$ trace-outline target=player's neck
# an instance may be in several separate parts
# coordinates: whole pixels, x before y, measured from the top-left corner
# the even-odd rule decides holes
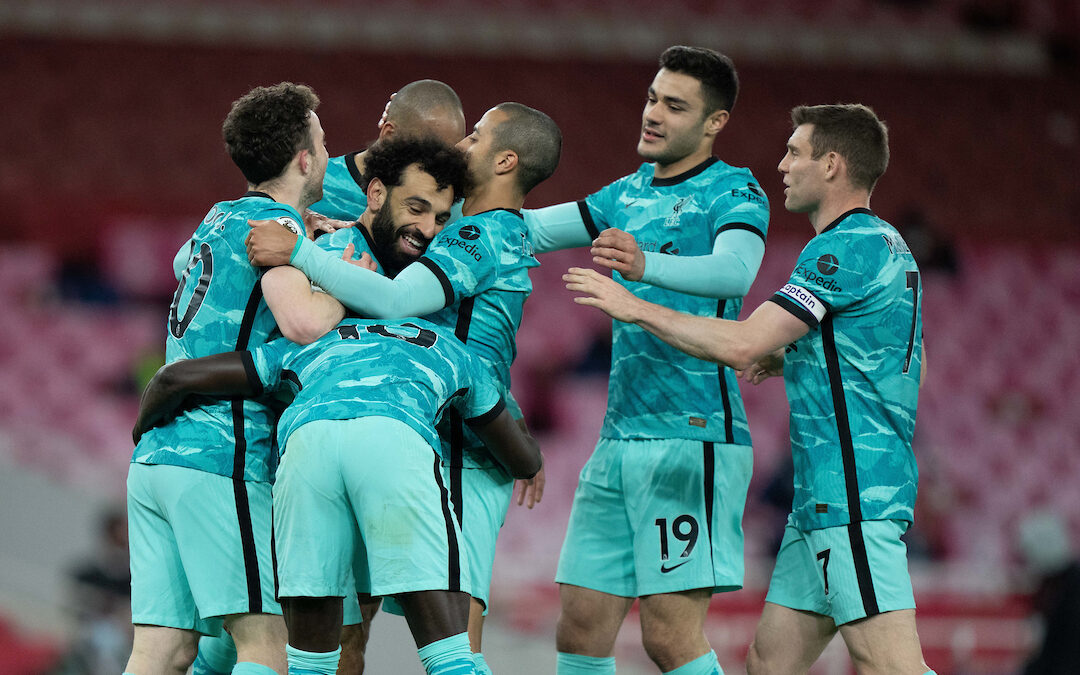
[[[869,208],[870,194],[863,192],[846,192],[842,194],[837,194],[822,201],[818,208],[808,214],[811,223],[817,235],[844,213],[859,208]]]
[[[684,173],[692,169],[708,159],[712,156],[712,144],[702,147],[693,153],[680,159],[668,164],[662,164],[659,162],[654,162],[654,177],[662,179],[675,177]]]
[[[507,181],[493,181],[485,185],[474,187],[470,193],[465,199],[462,210],[463,216],[469,216],[496,209],[503,209],[520,210],[524,202],[524,196]]]
[[[290,206],[302,214],[310,204],[302,203],[303,186],[299,183],[295,185],[287,181],[276,179],[256,185],[249,184],[249,189],[267,194],[277,202]]]

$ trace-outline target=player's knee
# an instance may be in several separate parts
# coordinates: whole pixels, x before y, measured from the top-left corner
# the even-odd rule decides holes
[[[197,657],[197,650],[198,644],[197,640],[184,640],[177,643],[167,661],[168,672],[179,673],[186,673]]]
[[[755,639],[751,644],[748,650],[746,661],[746,669],[748,675],[766,675],[770,672],[766,664],[766,661],[758,646],[758,643]]]
[[[663,671],[668,671],[698,656],[704,651],[708,651],[709,647],[707,640],[702,632],[688,631],[675,626],[664,626],[659,628],[654,626],[650,631],[643,630],[642,639],[643,648],[651,660]]]

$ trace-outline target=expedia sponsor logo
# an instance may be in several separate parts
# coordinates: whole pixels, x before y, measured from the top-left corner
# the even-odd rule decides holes
[[[807,282],[815,285],[825,290],[840,292],[843,290],[834,278],[828,278],[814,270],[809,269],[803,266],[799,266],[795,271],[795,274],[801,277]],[[817,266],[821,265],[820,258]]]
[[[444,244],[447,249],[460,248],[478,262],[483,259],[480,249],[477,244],[468,242],[464,240],[453,237],[448,237],[444,240]],[[473,227],[472,238],[474,239],[480,234]],[[467,226],[460,231],[464,236],[464,231],[472,226]]]
[[[763,205],[765,204],[765,198],[764,194],[756,184],[748,183],[745,189],[735,188],[731,190],[732,197],[743,199],[750,202]]]
[[[830,254],[825,254],[817,259],[817,267],[820,272],[825,275],[831,275],[835,273],[839,266],[837,256]]]
[[[470,241],[475,240],[480,237],[481,232],[479,228],[473,225],[465,225],[459,229],[459,233],[462,239],[468,240]]]

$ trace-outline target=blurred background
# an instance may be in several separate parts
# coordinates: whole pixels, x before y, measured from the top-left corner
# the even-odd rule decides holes
[[[162,360],[167,306],[174,290],[170,259],[213,203],[242,194],[246,185],[224,151],[219,127],[232,101],[254,86],[288,80],[310,84],[318,93],[331,156],[367,146],[389,94],[415,78],[439,78],[460,93],[470,128],[490,106],[512,99],[547,111],[564,130],[564,153],[557,174],[530,194],[527,208],[577,199],[636,169],[641,107],[660,52],[673,43],[712,47],[733,56],[743,81],[740,97],[715,149],[728,164],[750,167],[773,202],[766,258],[745,306],[752,309],[783,283],[811,230],[804,216],[785,213],[777,165],[790,132],[789,109],[798,104],[861,102],[872,107],[890,126],[892,162],[873,197],[872,208],[902,231],[923,269],[929,377],[923,388],[916,435],[921,481],[916,524],[907,536],[926,660],[940,673],[1019,673],[1039,651],[1045,635],[1080,645],[1080,594],[1072,543],[1080,533],[1080,177],[1080,4],[1074,0],[665,0],[501,0],[348,2],[344,0],[0,0],[0,195],[0,300],[7,315],[0,330],[0,673],[120,673],[130,640],[124,488],[138,390]],[[500,540],[485,653],[497,673],[553,672],[558,595],[552,579],[578,471],[596,442],[606,402],[610,326],[600,313],[573,304],[559,277],[570,264],[588,264],[588,255],[574,250],[542,256],[520,334],[513,389],[547,455],[547,493],[536,510],[512,509]],[[714,599],[707,632],[727,672],[741,672],[791,498],[786,404],[781,381],[743,387],[755,445],[755,474],[746,513],[746,589]],[[421,672],[404,626],[384,617],[373,638],[371,672]],[[651,673],[632,614],[618,641],[620,673]],[[814,673],[852,673],[840,642],[833,642]]]

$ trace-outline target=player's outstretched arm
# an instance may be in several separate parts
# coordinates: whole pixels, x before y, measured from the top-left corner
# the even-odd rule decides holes
[[[591,269],[570,268],[563,278],[568,290],[586,294],[573,299],[577,303],[597,307],[616,320],[638,325],[672,346],[694,357],[742,370],[750,367],[761,358],[795,341],[810,330],[806,324],[774,303],[765,302],[744,321],[731,321],[682,313],[638,298],[613,280]]]
[[[515,479],[533,479],[542,468],[543,459],[535,439],[525,433],[508,410],[504,409],[493,420],[472,427],[492,454]]]
[[[192,394],[201,394],[213,396],[253,396],[261,394],[262,386],[255,372],[250,353],[245,351],[223,353],[200,358],[176,361],[160,368],[148,384],[141,397],[139,413],[133,432],[133,440],[137,443],[145,432],[172,419],[179,412],[186,397]]]

